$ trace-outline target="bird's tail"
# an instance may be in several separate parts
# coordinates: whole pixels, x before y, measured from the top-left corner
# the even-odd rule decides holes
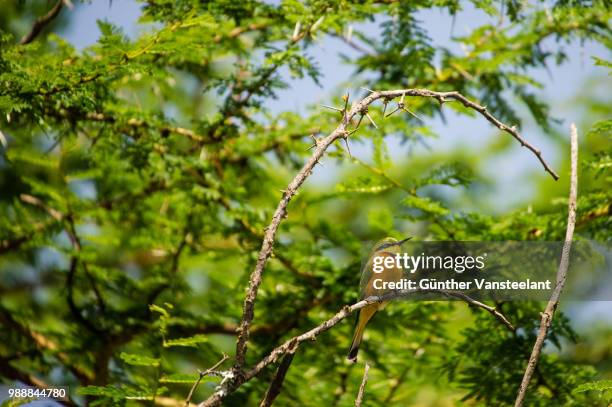
[[[363,334],[363,327],[358,326],[357,324],[355,331],[349,351],[347,358],[352,361],[356,361],[360,345],[362,340]]]
[[[357,359],[359,348],[361,343],[365,327],[367,323],[376,312],[377,310],[376,308],[368,306],[361,309],[356,320],[355,330],[347,358],[354,363]]]

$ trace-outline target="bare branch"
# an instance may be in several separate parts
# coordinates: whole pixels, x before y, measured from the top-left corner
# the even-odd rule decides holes
[[[577,169],[578,165],[577,160],[578,152],[577,131],[575,126],[572,122],[570,133],[571,151],[571,168],[570,187],[568,207],[568,216],[565,240],[556,279],[556,285],[544,311],[541,315],[541,321],[539,331],[522,380],[515,403],[515,407],[522,407],[527,389],[535,369],[549,328],[552,322],[553,316],[559,302],[559,298],[564,286],[566,280],[569,263],[569,259],[576,219],[577,199],[577,186],[578,182]]]
[[[64,5],[64,0],[58,0],[54,7],[46,14],[36,20],[28,33],[19,41],[22,46],[31,42],[39,35],[43,28],[47,25],[54,19],[58,16],[61,10]]]
[[[439,290],[445,295],[455,297],[461,299],[466,302],[472,305],[483,309],[490,313],[494,316],[511,331],[515,333],[516,329],[512,323],[508,320],[506,316],[494,307],[488,305],[474,299],[465,294],[458,292]]]
[[[260,404],[260,407],[267,407],[271,406],[276,398],[280,393],[286,374],[288,371],[293,360],[295,353],[292,352],[285,355],[278,368],[273,379],[270,384],[263,399]]]
[[[32,205],[42,209],[50,215],[54,220],[60,221],[63,219],[63,215],[58,211],[46,205],[43,201],[38,198],[31,195],[22,193],[19,197],[21,201]]]
[[[255,302],[266,263],[272,252],[277,231],[282,220],[287,217],[287,208],[291,200],[301,186],[312,173],[314,168],[330,145],[340,138],[346,137],[349,133],[348,126],[355,115],[359,114],[377,99],[390,100],[401,96],[401,103],[405,97],[426,97],[436,99],[441,102],[454,99],[460,102],[465,106],[476,111],[501,130],[508,133],[533,152],[554,179],[558,178],[541,156],[541,152],[529,144],[515,129],[504,124],[488,112],[486,108],[471,101],[458,92],[436,92],[425,89],[404,89],[402,90],[378,91],[373,92],[348,108],[348,94],[345,99],[345,107],[342,120],[335,130],[325,137],[320,139],[310,158],[287,186],[275,210],[270,223],[266,229],[261,248],[258,257],[255,268],[251,274],[243,308],[243,314],[238,331],[239,333],[236,348],[236,360],[234,371],[236,379],[243,378],[244,374],[243,368],[245,363],[250,324],[254,317]]]
[[[362,380],[355,403],[355,407],[361,407],[365,390],[365,387],[367,383],[369,370],[370,367],[368,363],[366,362],[363,376]]]

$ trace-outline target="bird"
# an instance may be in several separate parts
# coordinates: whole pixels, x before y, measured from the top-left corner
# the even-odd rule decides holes
[[[374,288],[374,280],[379,278],[386,282],[391,281],[399,281],[402,277],[402,269],[394,266],[389,268],[385,267],[381,273],[373,273],[373,263],[375,257],[394,257],[401,252],[400,245],[412,238],[410,237],[399,241],[391,237],[387,237],[375,243],[370,252],[367,261],[361,269],[360,294],[360,301],[371,296],[377,296],[387,294],[384,290]],[[385,307],[388,301],[383,301],[367,305],[359,310],[356,319],[353,338],[351,344],[348,354],[347,359],[353,362],[356,362],[365,327],[375,313]]]

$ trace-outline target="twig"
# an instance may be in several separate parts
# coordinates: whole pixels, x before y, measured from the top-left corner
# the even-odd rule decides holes
[[[19,195],[21,201],[37,207],[43,209],[50,216],[54,219],[58,221],[63,220],[63,215],[58,211],[46,205],[43,201],[38,198],[31,195],[23,193]]]
[[[197,387],[203,378],[204,377],[210,374],[219,366],[229,358],[228,354],[223,354],[223,357],[219,361],[209,368],[204,371],[200,371],[198,378],[191,388],[186,399],[185,403],[185,407],[189,407],[193,395]]]
[[[158,128],[158,130],[163,133],[170,133],[175,134],[189,138],[191,140],[204,144],[208,143],[205,137],[187,128],[177,127],[163,125]],[[117,122],[117,118],[108,114],[97,112],[90,112],[85,115],[84,120],[113,123]],[[152,127],[149,123],[143,120],[135,118],[132,118],[126,121],[125,125],[135,128],[148,128]],[[70,115],[63,114],[69,119]]]
[[[245,27],[237,27],[231,30],[228,34],[222,35],[223,34],[218,34],[214,37],[213,41],[216,43],[220,43],[224,38],[232,39],[236,38],[241,35],[250,31],[255,31],[267,28],[271,23],[253,23]]]
[[[490,313],[494,316],[510,330],[515,333],[516,329],[512,323],[508,320],[506,316],[502,313],[495,307],[490,306],[472,298],[465,294],[458,292],[449,291],[443,290],[437,290],[448,296],[452,296],[461,299],[466,302],[474,306],[479,307],[485,310]]]
[[[102,304],[101,311],[105,309],[104,302],[92,276],[89,271],[85,262],[79,259],[82,251],[82,245],[77,233],[74,219],[72,213],[68,213],[68,215],[63,217],[67,220],[68,227],[64,228],[74,249],[78,254],[72,256],[69,269],[66,280],[67,292],[67,300],[69,308],[74,317],[83,325],[93,333],[100,335],[105,335],[104,330],[99,328],[94,324],[84,317],[74,299],[74,280],[77,270],[79,261],[81,261],[84,270],[89,279],[91,285],[98,302],[98,304]]]
[[[522,138],[515,128],[505,125],[487,111],[486,107],[481,106],[465,97],[458,92],[436,92],[425,89],[401,89],[403,90],[374,91],[353,105],[348,110],[348,99],[345,100],[345,112],[341,121],[334,131],[327,136],[319,140],[318,144],[313,150],[313,154],[285,189],[282,197],[275,210],[270,223],[266,229],[261,247],[255,267],[249,279],[249,284],[243,307],[243,313],[238,331],[238,338],[236,346],[236,360],[234,368],[235,378],[240,379],[244,374],[243,368],[245,363],[250,324],[254,316],[255,301],[266,263],[272,252],[276,233],[282,220],[287,217],[287,208],[292,198],[296,195],[297,191],[309,176],[329,146],[339,139],[347,137],[349,133],[348,127],[355,115],[360,114],[371,104],[380,98],[386,101],[399,97],[403,98],[407,96],[434,98],[442,104],[450,99],[457,100],[467,107],[477,111],[490,122],[501,130],[507,132],[535,154],[546,170],[552,175],[554,179],[558,179],[557,175],[542,158],[541,153]]]
[[[293,360],[295,354],[296,353],[292,352],[285,355],[278,368],[273,379],[270,384],[267,390],[263,399],[260,404],[260,407],[268,407],[272,405],[276,398],[280,393],[286,374],[288,371]]]
[[[353,39],[349,37],[338,33],[332,32],[328,32],[329,35],[333,37],[337,38],[345,43],[355,50],[367,56],[371,56],[372,52],[366,48],[352,40]]]
[[[367,384],[369,369],[370,367],[368,363],[366,362],[363,376],[362,380],[355,403],[355,407],[361,407],[363,399],[366,384]]]
[[[578,144],[577,139],[577,131],[575,126],[572,122],[570,132],[571,154],[571,168],[570,187],[568,207],[568,216],[565,240],[557,274],[556,285],[544,311],[541,315],[541,321],[539,331],[522,380],[515,403],[515,407],[522,407],[527,389],[535,369],[549,328],[551,324],[554,313],[559,302],[559,298],[566,280],[569,263],[569,259],[576,219],[577,197],[577,186],[578,182],[577,169]]]
[[[36,20],[28,33],[21,38],[20,43],[22,46],[31,42],[39,35],[43,28],[59,15],[61,10],[64,5],[64,0],[58,0],[54,7],[46,14]]]

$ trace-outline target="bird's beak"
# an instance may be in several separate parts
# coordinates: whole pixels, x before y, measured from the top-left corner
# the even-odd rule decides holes
[[[409,238],[406,238],[402,240],[397,243],[395,244],[399,246],[401,245],[407,241],[412,239],[412,237],[407,237]]]

